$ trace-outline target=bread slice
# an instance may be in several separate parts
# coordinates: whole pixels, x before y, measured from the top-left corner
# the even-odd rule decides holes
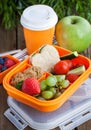
[[[47,45],[43,47],[41,51],[41,54],[44,58],[47,62],[48,66],[47,64],[47,70],[48,72],[52,72],[55,64],[60,60],[59,54],[57,50],[55,49],[56,48],[50,45]],[[46,60],[46,59],[47,59],[48,60]]]
[[[55,47],[51,45],[45,45],[43,48],[42,46],[41,53],[46,52],[48,52],[50,55],[51,56],[55,58],[59,58],[59,54]]]
[[[41,48],[40,52],[33,55],[32,55],[31,59],[31,63],[35,66],[38,66],[42,68],[44,70],[42,71],[52,72],[55,64],[59,61],[60,61],[60,57],[58,52],[55,47],[54,47],[51,45],[45,45],[45,46]]]
[[[43,71],[46,71],[46,65],[45,67],[46,62],[43,58],[41,54],[42,53],[37,53],[33,55],[32,55],[30,59],[30,60],[32,64],[32,65],[40,67]]]

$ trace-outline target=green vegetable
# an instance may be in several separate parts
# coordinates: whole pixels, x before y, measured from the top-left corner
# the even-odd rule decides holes
[[[84,65],[81,66],[76,68],[69,71],[68,74],[73,74],[80,75],[84,73],[85,71],[86,70]]]
[[[78,56],[78,55],[77,51],[75,51],[71,53],[60,57],[61,60],[64,60],[69,59],[69,60],[74,58]]]
[[[21,81],[17,83],[15,87],[20,90],[21,90],[23,82],[24,81]]]

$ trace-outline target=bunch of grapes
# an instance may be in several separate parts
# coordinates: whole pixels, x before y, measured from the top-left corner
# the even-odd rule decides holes
[[[41,91],[40,95],[37,96],[37,98],[43,100],[47,100],[54,99],[61,95],[69,85],[70,84],[69,80],[67,80],[65,75],[52,75],[48,76],[44,81],[43,79],[40,83]]]

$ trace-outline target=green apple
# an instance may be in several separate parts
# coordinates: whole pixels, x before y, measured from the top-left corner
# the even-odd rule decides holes
[[[90,24],[86,19],[79,16],[68,16],[63,18],[57,23],[56,28],[56,38],[57,42],[60,46],[70,50],[73,51],[81,52],[88,48],[91,43],[91,26]]]

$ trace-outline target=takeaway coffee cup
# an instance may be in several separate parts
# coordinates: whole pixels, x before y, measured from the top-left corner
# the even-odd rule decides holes
[[[36,50],[41,46],[45,44],[51,44],[53,43],[53,39],[55,30],[55,26],[58,20],[58,18],[54,10],[50,7],[46,5],[33,5],[31,6],[30,6],[24,10],[21,16],[21,23],[23,27],[24,31],[24,34],[26,46],[27,49],[29,54],[33,53]]]

